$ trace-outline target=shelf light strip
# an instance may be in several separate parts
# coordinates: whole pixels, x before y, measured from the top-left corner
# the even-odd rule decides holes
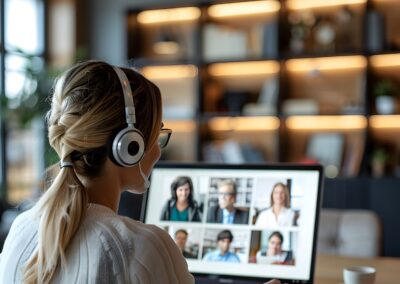
[[[209,126],[212,131],[273,131],[278,129],[280,125],[280,120],[276,117],[219,117],[210,119]]]
[[[395,128],[400,129],[400,115],[374,115],[370,117],[370,125],[372,128],[381,129],[391,129]]]
[[[400,67],[400,53],[398,54],[389,54],[375,55],[370,57],[370,62],[372,66],[376,68],[383,67]]]
[[[170,66],[149,66],[141,68],[141,72],[146,78],[156,80],[169,80],[178,79],[193,78],[198,75],[198,70],[196,66],[192,65],[172,65]]]
[[[288,0],[286,5],[289,10],[301,10],[308,9],[325,8],[339,6],[357,5],[364,4],[368,1],[366,0]]]
[[[256,62],[240,62],[218,63],[212,64],[208,67],[208,71],[211,76],[240,76],[255,75],[259,75],[274,74],[279,72],[280,68],[279,63],[275,61],[258,61]]]
[[[195,7],[183,7],[181,8],[164,9],[156,10],[151,10],[140,12],[137,17],[138,22],[141,24],[155,24],[175,22],[183,22],[192,21],[196,20],[200,18],[201,12],[199,8]]]
[[[194,121],[186,120],[179,121],[175,120],[171,120],[165,119],[167,120],[164,120],[165,127],[172,129],[173,133],[186,133],[195,131],[196,127],[196,123]]]
[[[367,124],[367,120],[364,116],[358,115],[350,115],[346,116],[292,116],[287,118],[286,123],[287,128],[293,130],[359,130],[366,129]]]
[[[337,70],[360,69],[365,68],[367,64],[367,59],[363,56],[337,56],[333,57],[310,58],[304,59],[293,59],[287,60],[286,65],[287,70],[293,72],[307,72],[313,70],[327,71],[328,70]]]
[[[254,1],[234,3],[219,4],[210,6],[207,10],[208,15],[214,18],[221,18],[242,16],[257,15],[261,15],[278,12],[280,8],[280,4],[278,1],[274,1],[270,0],[271,1]]]

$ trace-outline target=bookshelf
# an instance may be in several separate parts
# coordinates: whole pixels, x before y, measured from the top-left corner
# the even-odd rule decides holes
[[[333,1],[263,0],[257,1],[213,1],[191,6],[184,5],[130,10],[126,13],[128,56],[132,63],[159,86],[163,95],[165,125],[175,130],[170,145],[162,159],[178,161],[241,162],[313,162],[324,158],[309,155],[319,151],[309,147],[325,148],[330,137],[338,142],[330,151],[336,151],[339,163],[336,169],[331,167],[329,177],[388,176],[399,176],[400,154],[400,75],[400,21],[395,11],[400,11],[400,3],[390,0],[339,0]],[[378,106],[378,97],[390,93],[392,101]],[[383,172],[376,172],[374,164],[379,156],[383,161]]]

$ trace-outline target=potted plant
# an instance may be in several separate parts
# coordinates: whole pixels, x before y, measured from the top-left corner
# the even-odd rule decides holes
[[[380,177],[384,176],[385,173],[385,169],[389,156],[386,150],[382,147],[378,147],[373,150],[372,155],[371,163],[372,171],[372,175],[375,177]]]
[[[373,92],[375,99],[376,113],[384,115],[392,114],[396,112],[396,98],[395,98],[398,93],[398,89],[396,85],[392,81],[388,79],[384,79],[377,82],[374,87]]]

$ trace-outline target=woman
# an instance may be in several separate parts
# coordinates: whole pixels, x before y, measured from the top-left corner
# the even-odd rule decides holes
[[[161,216],[161,220],[176,221],[180,221],[201,222],[201,212],[199,207],[197,203],[193,198],[193,183],[190,177],[185,176],[181,176],[176,178],[171,185],[171,197],[164,206],[162,212]]]
[[[259,251],[256,256],[257,259],[257,263],[272,264],[288,264],[293,265],[292,253],[282,250],[283,238],[282,234],[277,231],[271,233],[268,239],[268,245],[267,250],[263,252]]]
[[[5,243],[0,262],[0,283],[190,283],[194,280],[181,253],[167,233],[158,227],[147,225],[116,214],[121,191],[128,190],[135,193],[144,193],[148,186],[148,176],[160,156],[160,147],[165,147],[168,140],[159,140],[166,135],[167,139],[172,132],[162,129],[161,96],[157,87],[134,70],[117,68],[100,61],[88,61],[76,65],[62,75],[55,85],[51,107],[47,117],[50,144],[60,157],[59,169],[50,182],[49,187],[35,206],[18,217],[13,224]]]
[[[290,196],[288,188],[285,184],[280,182],[274,185],[271,193],[270,200],[271,207],[260,213],[257,218],[255,225],[265,227],[290,226],[294,225],[295,212],[291,209],[289,204],[290,200]]]

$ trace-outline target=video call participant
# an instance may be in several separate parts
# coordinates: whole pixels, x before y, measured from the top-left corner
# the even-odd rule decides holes
[[[202,215],[198,203],[194,200],[193,195],[194,194],[193,183],[190,177],[184,176],[180,176],[173,181],[171,185],[171,198],[167,201],[162,210],[161,216],[161,220],[168,221],[180,221],[201,222],[201,217]]]
[[[267,209],[263,211],[261,211],[257,218],[255,225],[259,226],[268,227],[286,226],[290,226],[294,225],[295,212],[290,208],[290,196],[288,187],[284,183],[279,182],[274,185],[270,197],[270,202],[271,206]]]
[[[227,230],[222,230],[217,236],[217,244],[218,248],[215,250],[211,252],[209,252],[204,256],[203,260],[210,261],[232,262],[236,262],[236,263],[240,262],[240,259],[237,254],[229,251],[233,238],[231,231]]]
[[[293,265],[292,253],[287,251],[282,251],[283,236],[280,232],[276,231],[272,232],[268,238],[268,245],[266,251],[261,251],[257,252],[256,258],[258,263],[271,264],[288,264]]]
[[[175,237],[174,235],[175,242],[185,258],[191,259],[195,259],[196,257],[195,255],[185,250],[188,237],[188,233],[187,231],[183,229],[180,229],[175,232]]]
[[[237,192],[236,183],[232,180],[224,180],[218,183],[218,206],[213,206],[209,208],[207,216],[207,222],[212,223],[235,224],[247,224],[249,217],[249,212],[240,209],[235,207],[236,198]]]
[[[128,190],[134,193],[144,193],[149,185],[148,177],[160,155],[160,148],[167,146],[164,134],[171,135],[171,130],[163,129],[161,93],[157,87],[135,70],[127,68],[118,68],[100,61],[85,61],[74,66],[63,74],[55,84],[50,111],[47,116],[49,142],[59,156],[60,162],[53,166],[54,174],[48,181],[49,186],[34,207],[19,215],[14,221],[4,245],[0,261],[0,283],[163,283],[194,283],[194,277],[189,273],[186,261],[168,233],[157,226],[149,225],[116,214],[121,192]]]

